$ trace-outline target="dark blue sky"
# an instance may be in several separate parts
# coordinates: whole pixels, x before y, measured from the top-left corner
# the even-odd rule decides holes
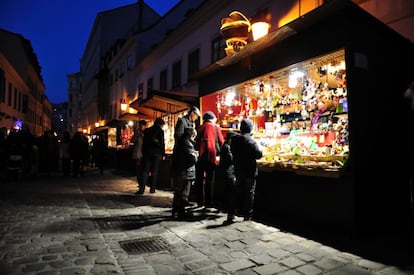
[[[67,100],[67,74],[79,72],[79,61],[82,55],[94,21],[97,13],[137,2],[137,0],[0,0],[0,28],[19,34],[30,41],[42,68],[42,74],[46,89],[46,94],[52,103],[59,103]],[[162,16],[180,0],[143,0]]]

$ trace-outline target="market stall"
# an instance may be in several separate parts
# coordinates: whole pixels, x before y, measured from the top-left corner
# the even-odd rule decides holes
[[[159,187],[172,187],[171,184],[170,170],[172,158],[172,152],[174,145],[174,128],[178,118],[184,115],[191,106],[197,104],[197,97],[188,93],[182,92],[169,92],[153,90],[144,100],[137,100],[131,103],[130,106],[152,118],[162,117],[166,122],[164,130],[166,149],[166,155],[165,160],[161,162],[159,176]]]
[[[383,223],[395,225],[405,223],[410,210],[409,155],[403,152],[409,141],[398,133],[413,123],[409,119],[407,106],[403,94],[413,76],[400,66],[405,63],[414,61],[414,48],[412,43],[405,39],[350,1],[332,1],[269,34],[262,39],[248,44],[238,53],[227,57],[199,73],[200,101],[202,112],[214,110],[223,131],[230,129],[237,131],[240,120],[247,117],[254,122],[254,136],[262,148],[265,156],[259,161],[259,175],[255,207],[258,214],[274,215],[282,219],[332,228],[341,231],[362,232],[388,228]],[[401,180],[388,182],[383,179],[393,179],[397,173]]]

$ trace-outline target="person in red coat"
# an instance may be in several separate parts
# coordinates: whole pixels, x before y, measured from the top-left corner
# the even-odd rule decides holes
[[[214,187],[216,163],[216,158],[219,154],[218,149],[224,144],[224,138],[220,129],[216,124],[217,119],[214,113],[208,110],[203,116],[203,123],[199,128],[196,140],[196,147],[199,151],[199,157],[196,166],[196,175],[195,190],[198,207],[212,207],[214,204]]]

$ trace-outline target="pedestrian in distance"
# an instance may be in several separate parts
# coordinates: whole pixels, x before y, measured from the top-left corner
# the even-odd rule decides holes
[[[62,168],[63,176],[67,177],[70,176],[71,168],[71,157],[69,147],[71,140],[70,132],[66,131],[63,134],[62,139],[59,145],[60,147],[60,157],[62,164]]]
[[[199,207],[205,207],[209,208],[214,207],[214,189],[215,173],[217,156],[219,155],[218,148],[220,148],[224,142],[224,138],[222,132],[216,124],[217,119],[214,113],[210,111],[203,114],[203,124],[199,127],[196,139],[196,148],[199,152],[199,157],[196,166],[196,180],[195,185],[196,199]]]
[[[239,191],[240,196],[241,212],[243,215],[245,221],[252,219],[254,202],[257,174],[258,176],[257,159],[262,158],[262,152],[257,143],[252,137],[253,123],[248,119],[242,119],[240,126],[240,130],[241,134],[232,137],[231,144],[231,152],[233,156],[234,165],[236,180],[236,185]]]
[[[104,166],[108,151],[108,143],[105,134],[101,133],[100,133],[96,139],[94,141],[92,146],[94,154],[95,165],[99,168],[100,174],[103,175],[104,173]]]
[[[165,125],[165,121],[161,118],[156,118],[153,125],[144,131],[143,143],[142,147],[143,159],[142,182],[139,183],[139,187],[138,194],[143,194],[149,178],[149,174],[151,171],[150,193],[155,193],[156,191],[158,176],[158,172],[161,160],[165,159],[165,146],[164,133],[163,126]]]
[[[140,120],[137,125],[135,129],[134,134],[131,140],[134,143],[132,151],[132,159],[134,160],[135,164],[136,175],[138,187],[141,182],[142,182],[143,158],[142,148],[144,136],[144,132],[146,128],[147,122],[144,120]]]
[[[195,165],[197,160],[198,153],[194,148],[195,138],[197,134],[196,130],[193,128],[185,128],[184,133],[182,134],[174,148],[172,160],[172,174],[175,192],[174,193],[172,209],[172,214],[173,218],[178,218],[180,219],[193,216],[191,212],[187,212],[185,208],[189,201],[188,201],[191,189],[196,177],[196,169]]]

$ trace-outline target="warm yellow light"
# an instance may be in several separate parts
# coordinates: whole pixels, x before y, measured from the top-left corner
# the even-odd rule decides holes
[[[99,122],[95,122],[95,127],[99,127],[100,126]]]
[[[268,23],[264,22],[256,22],[251,25],[252,30],[253,40],[255,41],[260,38],[267,35],[269,31],[270,26]]]
[[[122,101],[121,104],[121,111],[125,112],[127,110],[128,106],[126,102],[124,101]]]

